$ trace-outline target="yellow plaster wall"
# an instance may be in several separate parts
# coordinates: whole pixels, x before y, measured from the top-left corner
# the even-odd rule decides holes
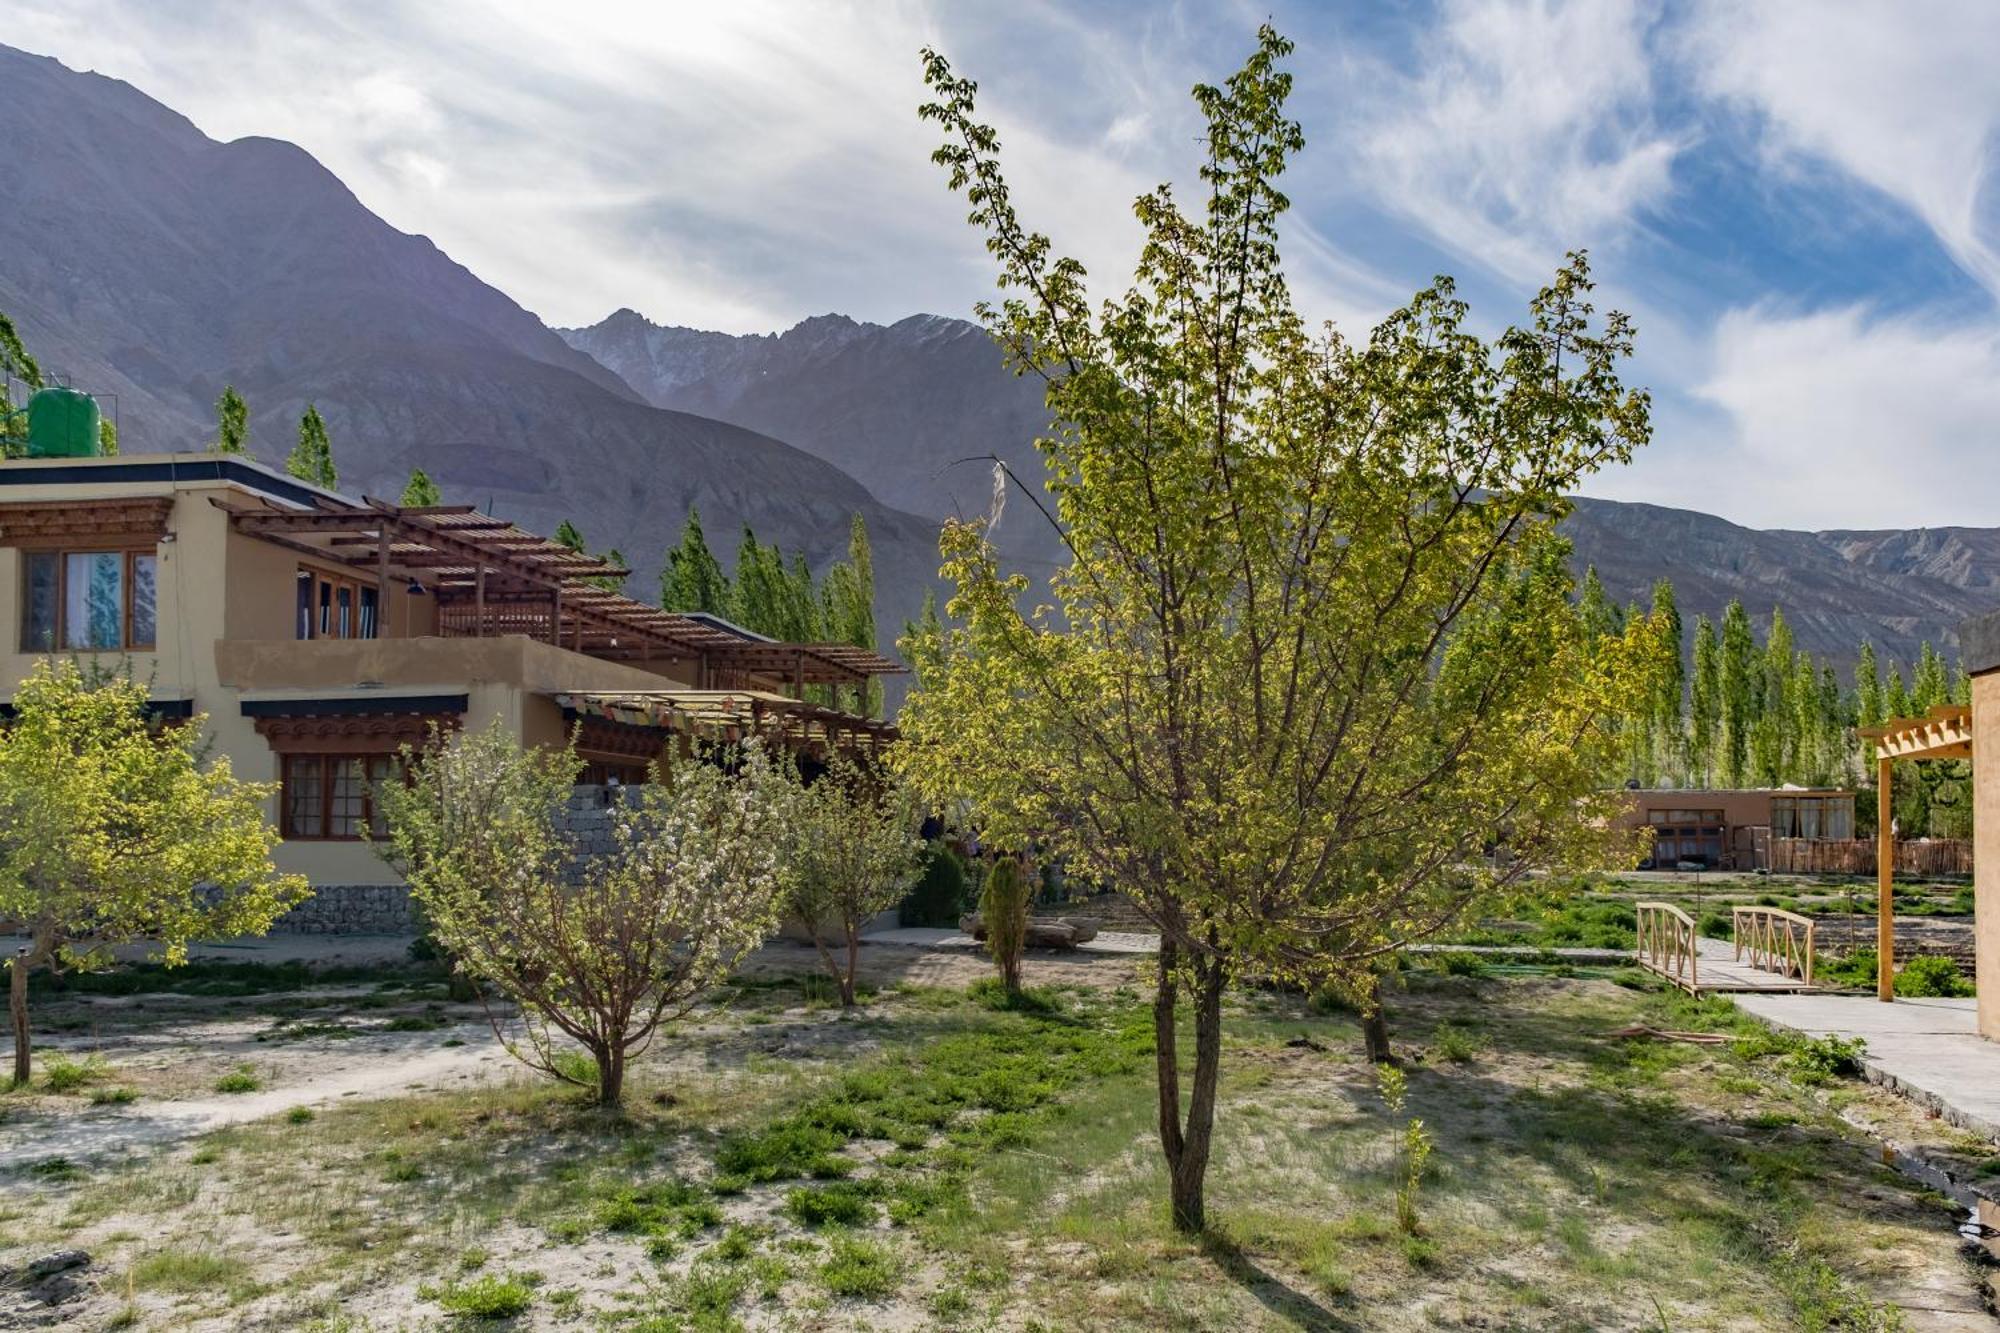
[[[1972,723],[1974,776],[1974,861],[1977,1011],[1980,1033],[1989,1039],[2000,1040],[2000,672],[1988,672],[1972,678]]]

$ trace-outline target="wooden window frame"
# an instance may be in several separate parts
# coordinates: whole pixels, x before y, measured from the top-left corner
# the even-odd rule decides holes
[[[310,565],[300,564],[297,571],[294,593],[294,613],[297,609],[297,583],[306,583],[308,597],[304,641],[326,639],[357,640],[382,638],[383,620],[386,600],[379,582],[342,573],[333,573]],[[321,590],[326,589],[326,618],[330,625],[337,624],[339,592],[349,591],[352,620],[355,633],[341,634],[329,629],[321,631]],[[371,633],[360,634],[364,591],[374,595],[374,615],[367,627]],[[300,627],[295,624],[295,635]]]
[[[288,752],[280,755],[279,827],[283,840],[301,842],[358,842],[374,835],[376,812],[373,799],[373,786],[393,772],[401,780],[408,781],[408,769],[400,754],[392,752],[309,752]],[[339,763],[360,762],[365,779],[359,827],[369,832],[333,833],[334,772]],[[319,770],[319,833],[302,833],[295,830],[292,798],[295,766],[309,763]],[[384,769],[380,775],[370,771],[378,765]]]
[[[23,545],[20,549],[20,651],[28,654],[123,652],[149,652],[157,650],[159,619],[159,568],[157,543],[144,545]],[[70,556],[111,555],[121,557],[119,644],[108,647],[66,647],[67,616]],[[56,583],[52,642],[47,646],[29,643],[27,617],[30,600],[30,564],[36,556],[49,556],[55,560]],[[144,643],[134,641],[134,592],[136,587],[135,566],[140,559],[153,559],[154,587],[153,637]]]

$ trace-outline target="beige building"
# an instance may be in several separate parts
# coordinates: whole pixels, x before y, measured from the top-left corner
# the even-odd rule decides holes
[[[285,838],[277,859],[321,888],[322,914],[348,890],[398,882],[368,843],[371,783],[396,766],[398,751],[435,725],[480,728],[497,718],[528,743],[555,743],[574,732],[592,782],[640,780],[647,762],[700,735],[728,739],[761,733],[802,751],[878,746],[892,734],[886,724],[804,701],[807,685],[859,695],[871,677],[902,669],[869,649],[773,642],[710,617],[671,615],[611,591],[621,571],[462,505],[408,509],[330,493],[233,454],[43,458],[0,461],[0,625],[0,700],[49,653],[130,668],[164,718],[203,715],[217,751],[245,778],[281,784],[270,814]]]
[[[1642,868],[1672,869],[1685,864],[1698,864],[1708,869],[1744,870],[1770,868],[1772,840],[1851,840],[1854,836],[1855,793],[1848,790],[1781,787],[1745,789],[1629,789],[1623,793],[1627,807],[1616,823],[1621,828],[1649,827],[1654,835],[1649,858]]]

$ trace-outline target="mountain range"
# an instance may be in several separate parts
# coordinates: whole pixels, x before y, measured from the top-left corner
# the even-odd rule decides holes
[[[0,302],[46,370],[108,401],[127,452],[204,449],[213,433],[213,400],[231,382],[250,402],[253,452],[274,463],[288,452],[304,405],[315,403],[330,424],[343,490],[394,496],[414,466],[427,470],[447,493],[544,532],[570,518],[596,550],[618,547],[636,568],[629,590],[643,599],[691,504],[727,563],[742,524],[823,568],[844,551],[850,515],[862,513],[874,543],[884,646],[935,580],[937,520],[992,510],[997,458],[1032,488],[1042,472],[1031,441],[1047,425],[1037,381],[1013,376],[982,329],[961,320],[921,314],[884,326],[824,314],[772,335],[732,335],[654,323],[628,308],[586,328],[553,330],[424,239],[391,228],[299,146],[254,136],[222,144],[132,86],[0,45],[0,133],[13,148],[7,203],[0,210]],[[1846,663],[1864,637],[1905,663],[1925,638],[1952,652],[1959,621],[2000,605],[2000,529],[1957,528],[1855,532],[1754,531],[1696,511],[1583,499],[1567,522],[1579,565],[1594,565],[1614,598],[1643,602],[1656,578],[1671,577],[1687,619],[1740,597],[1760,622],[1781,605],[1802,648]],[[1016,490],[995,533],[1012,561],[1039,573],[1060,553],[1055,530]]]

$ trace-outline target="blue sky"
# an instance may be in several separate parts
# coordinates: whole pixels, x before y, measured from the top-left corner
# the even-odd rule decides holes
[[[1589,248],[1607,301],[1634,313],[1642,348],[1632,376],[1656,393],[1656,440],[1635,465],[1595,483],[1593,493],[1707,510],[1760,527],[2000,526],[2000,5],[1987,0],[1911,4],[1476,0],[1239,4],[703,3],[186,3],[182,0],[0,0],[0,40],[130,80],[222,139],[261,133],[300,142],[396,227],[421,233],[554,324],[590,322],[626,304],[661,322],[761,333],[831,309],[884,322],[918,311],[963,315],[991,287],[988,260],[930,162],[916,49],[936,43],[981,84],[983,110],[1000,128],[1022,210],[1107,284],[1124,280],[1137,244],[1129,201],[1158,180],[1192,181],[1197,128],[1186,89],[1232,71],[1267,13],[1297,42],[1295,107],[1309,142],[1292,175],[1288,263],[1303,308],[1357,334],[1436,273],[1453,273],[1489,329],[1510,320],[1570,246]]]

